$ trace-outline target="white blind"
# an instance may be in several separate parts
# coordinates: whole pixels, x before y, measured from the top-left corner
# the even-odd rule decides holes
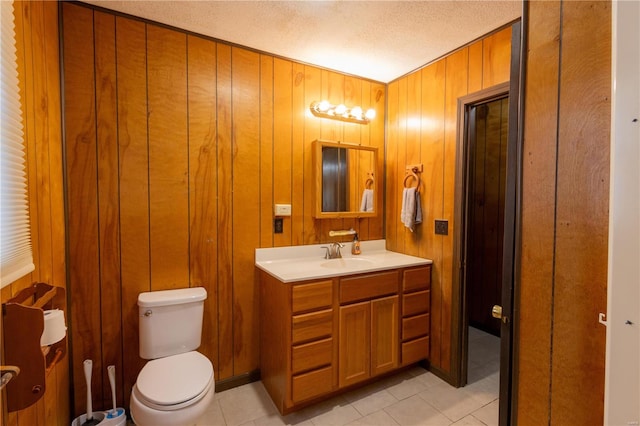
[[[0,33],[1,37],[0,98],[1,105],[0,122],[0,289],[35,269],[32,258],[27,191],[27,181],[25,167],[25,160],[16,56],[13,2],[0,0]]]

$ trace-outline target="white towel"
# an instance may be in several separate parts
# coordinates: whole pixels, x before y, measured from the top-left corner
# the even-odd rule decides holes
[[[360,209],[360,211],[365,212],[373,212],[374,210],[374,200],[373,195],[374,197],[373,189],[364,189],[363,191]]]
[[[401,213],[401,222],[413,233],[416,224],[422,223],[422,213],[419,193],[416,188],[404,188],[403,193],[403,197]]]

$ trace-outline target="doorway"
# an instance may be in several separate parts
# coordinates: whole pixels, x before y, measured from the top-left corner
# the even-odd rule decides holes
[[[464,256],[466,267],[465,275],[466,303],[468,325],[500,338],[500,321],[491,315],[493,306],[501,306],[502,260],[504,225],[504,217],[508,123],[508,93],[491,99],[468,105],[466,129],[467,146],[465,212]]]
[[[466,339],[466,377],[462,378],[469,386],[481,386],[491,398],[499,398],[500,371],[501,321],[492,315],[494,306],[502,306],[502,276],[507,150],[509,114],[509,93],[499,93],[489,98],[469,103],[465,107],[465,149],[463,195],[463,212],[462,257],[463,261],[462,276],[463,299]],[[491,402],[491,406],[497,413],[500,400]]]

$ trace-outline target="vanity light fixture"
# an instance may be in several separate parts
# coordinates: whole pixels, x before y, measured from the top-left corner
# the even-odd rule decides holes
[[[371,108],[364,112],[361,107],[357,106],[349,108],[343,104],[334,105],[327,101],[325,100],[320,102],[314,101],[310,106],[310,111],[314,116],[361,124],[367,124],[374,118],[376,114],[375,110]]]

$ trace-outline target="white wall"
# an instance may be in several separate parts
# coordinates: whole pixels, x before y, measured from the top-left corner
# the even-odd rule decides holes
[[[613,1],[613,46],[612,55],[613,77],[610,208],[609,247],[609,258],[606,371],[605,384],[605,425],[638,425],[640,420],[640,171],[640,1]]]

